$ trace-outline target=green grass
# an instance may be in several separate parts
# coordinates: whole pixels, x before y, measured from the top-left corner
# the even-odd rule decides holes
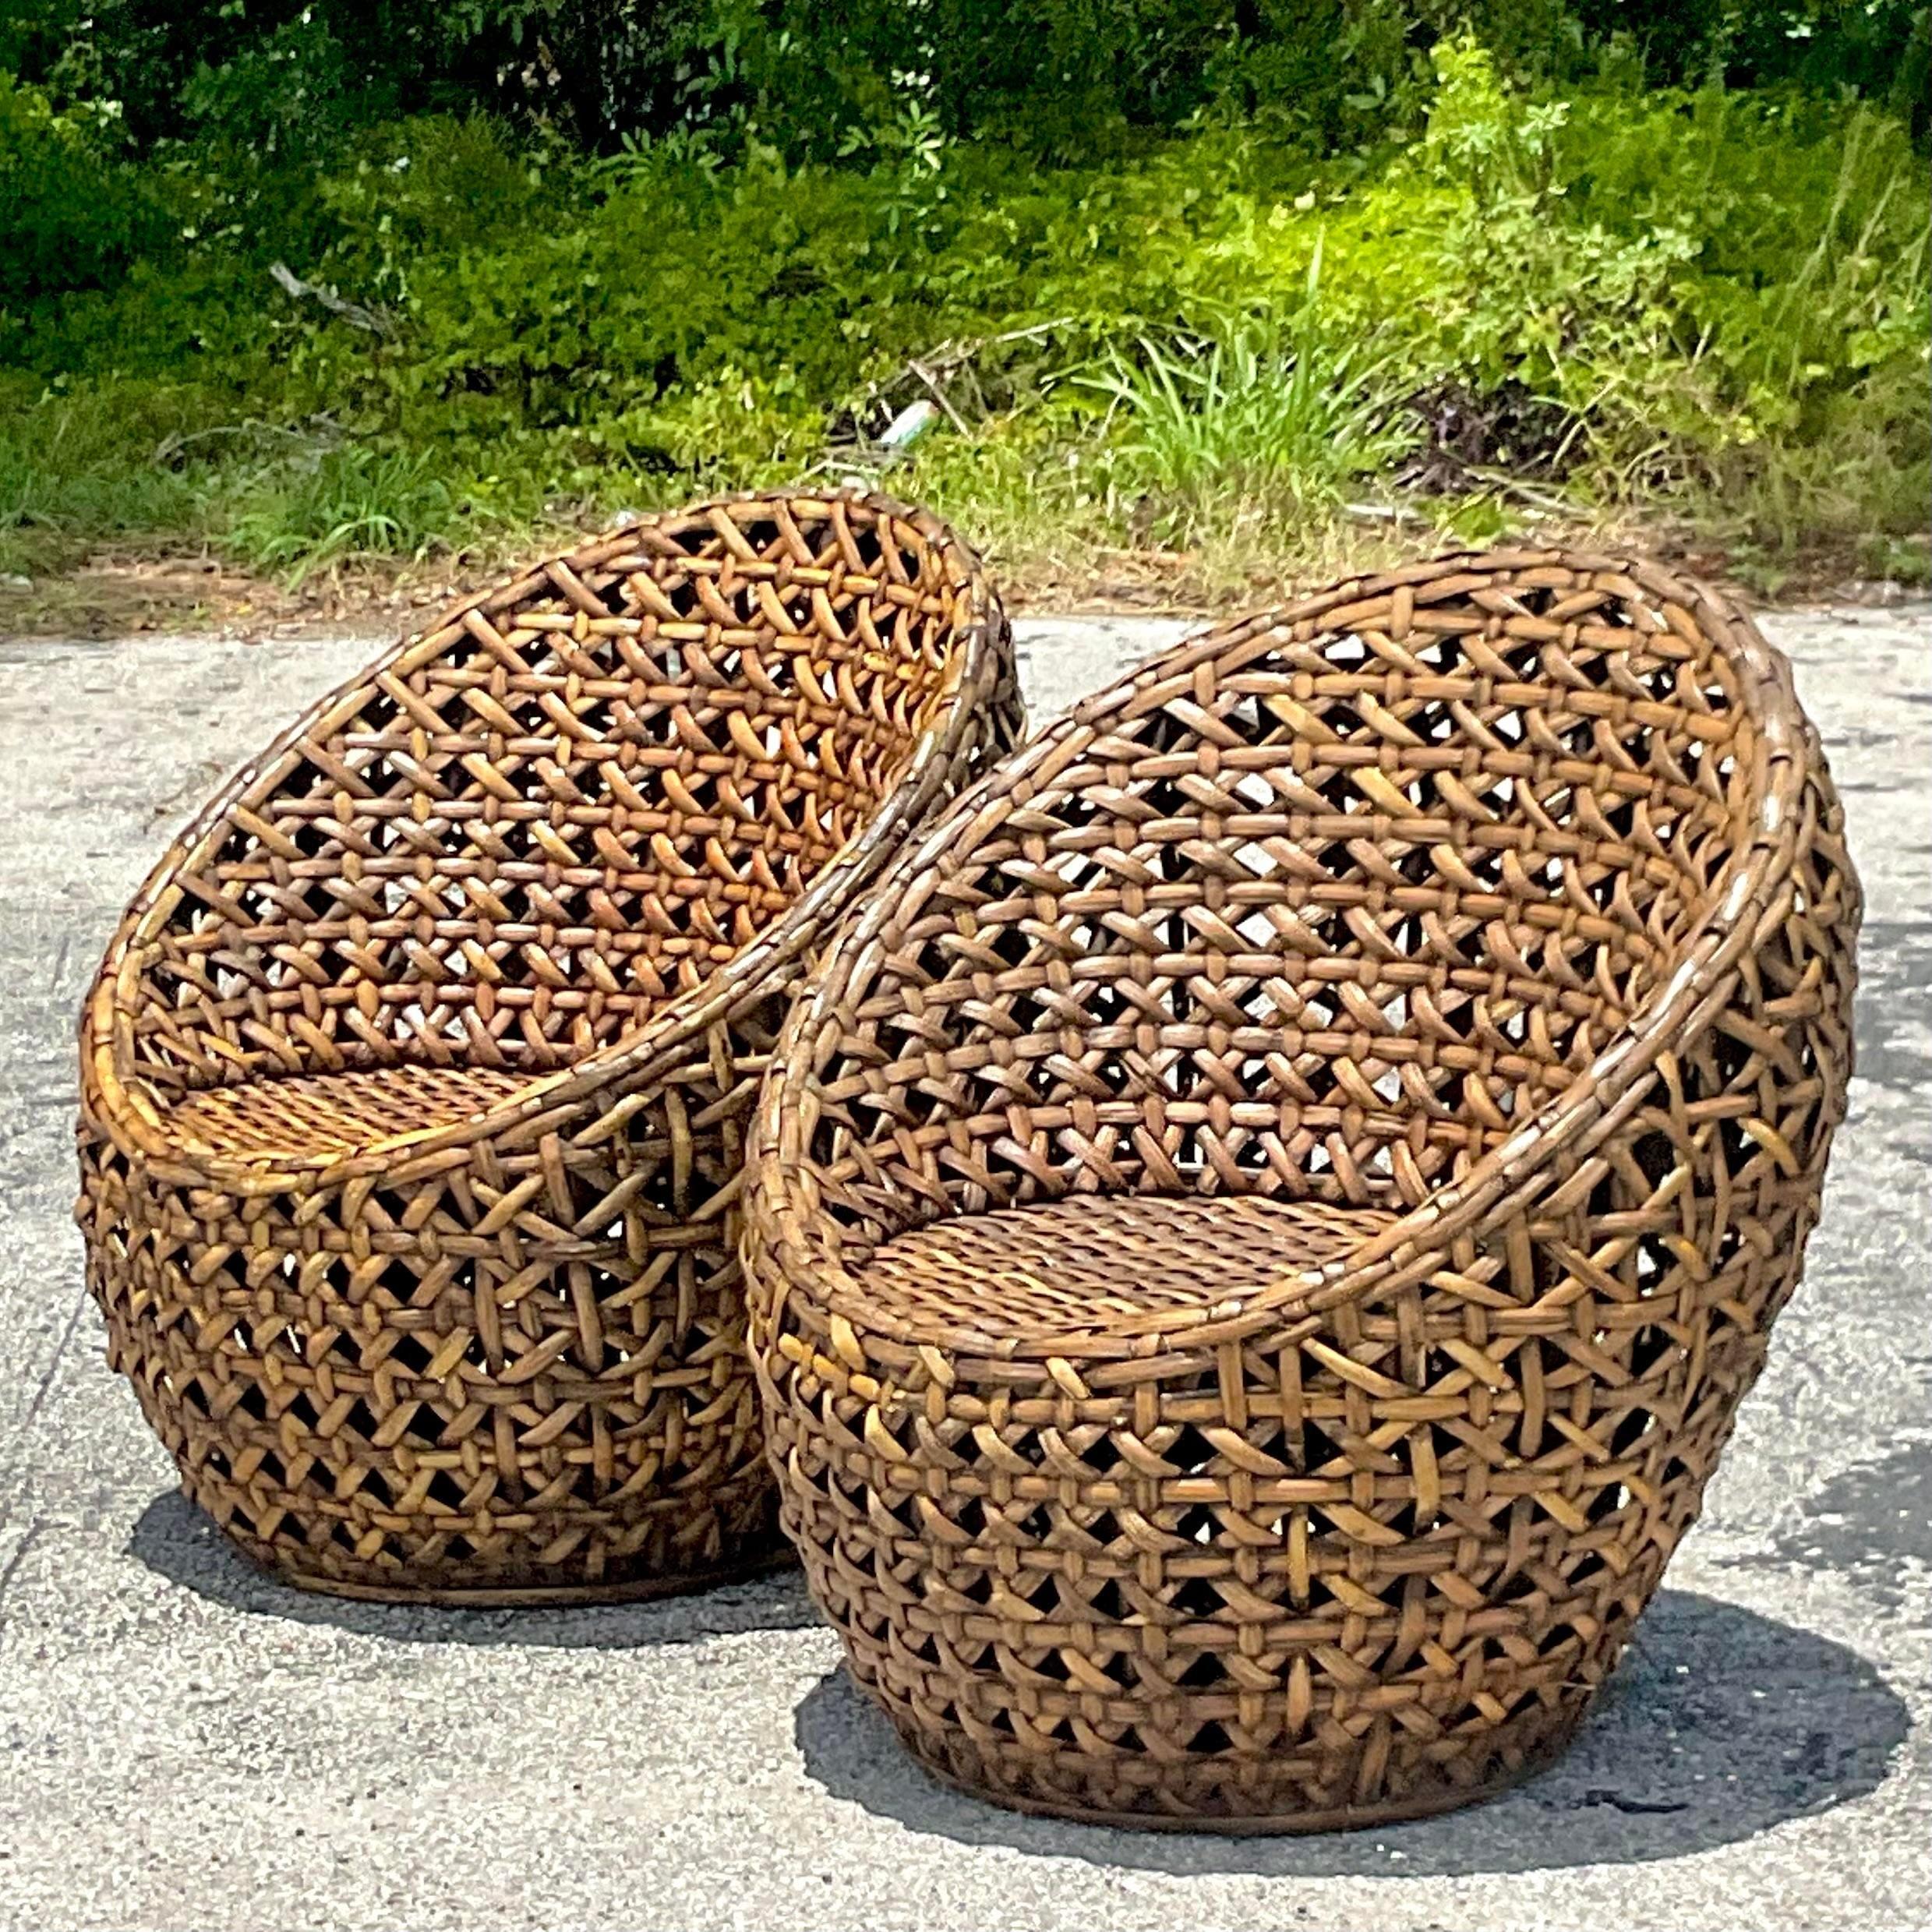
[[[153,397],[120,398],[108,387],[78,395],[43,397],[19,384],[0,387],[0,574],[37,575],[68,567],[97,546],[154,544],[199,532],[201,497],[190,475],[154,460],[154,450],[169,432],[166,410],[141,409]]]
[[[441,450],[404,451],[329,442],[314,433],[254,422],[214,423],[198,398],[164,397],[140,384],[112,383],[45,397],[0,411],[0,574],[37,577],[68,569],[97,550],[158,553],[206,548],[240,567],[296,587],[316,574],[342,566],[422,560],[520,537],[542,519],[490,479],[464,475]]]
[[[624,507],[647,508],[715,489],[857,473],[934,502],[1012,574],[1070,584],[1104,579],[1124,556],[1189,570],[1218,595],[1381,544],[1477,539],[1541,517],[1583,525],[1668,521],[1771,583],[1821,549],[1911,572],[1932,488],[1927,393],[1928,250],[1922,163],[1898,125],[1874,111],[1796,96],[1511,91],[1478,47],[1444,43],[1432,111],[1408,146],[1320,157],[1292,140],[1221,129],[1143,143],[1108,163],[1051,168],[994,143],[786,169],[767,154],[731,166],[666,143],[610,168],[518,145],[490,122],[424,118],[360,132],[324,167],[195,154],[111,178],[147,211],[115,231],[147,238],[122,270],[60,293],[0,298],[0,572],[59,570],[94,548],[194,546],[291,581],[362,563],[507,553]],[[909,454],[890,459],[871,439],[932,381],[947,415]],[[374,330],[270,281],[276,260],[380,320]],[[1443,397],[1457,397],[1462,445],[1445,444]],[[39,235],[34,260],[60,260],[60,236]]]
[[[1345,506],[1349,492],[1413,450],[1421,432],[1386,369],[1304,324],[1284,341],[1252,327],[1203,340],[1142,340],[1132,355],[1116,349],[1098,373],[1075,378],[1110,405],[1103,433],[1115,499],[1134,493],[1131,517],[1139,534],[1189,549],[1241,522],[1290,531],[1330,518]]]
[[[239,563],[296,585],[316,572],[342,563],[380,558],[419,561],[452,544],[455,531],[473,507],[426,452],[386,452],[355,447],[315,452],[269,468],[232,491],[235,507],[221,527],[222,545]]]

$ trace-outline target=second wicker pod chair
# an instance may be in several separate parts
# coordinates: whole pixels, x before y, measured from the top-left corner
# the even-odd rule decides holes
[[[1858,894],[1830,781],[1782,659],[1718,597],[1638,562],[1522,551],[1450,558],[1333,589],[1188,644],[1045,732],[906,852],[794,1012],[760,1105],[744,1227],[751,1329],[786,1522],[856,1676],[934,1772],[1010,1806],[1119,1824],[1250,1831],[1326,1829],[1430,1814],[1496,1790],[1561,1747],[1591,1701],[1689,1524],[1800,1264],[1845,1091]]]
[[[789,993],[813,948],[925,813],[1015,740],[1020,719],[1005,620],[971,553],[928,514],[848,494],[731,498],[641,522],[464,604],[320,703],[212,805],[150,878],[110,948],[83,1017],[80,1220],[111,1351],[180,1468],[184,1487],[251,1556],[295,1584],[349,1595],[458,1602],[549,1601],[678,1588],[767,1563],[779,1547],[744,1345],[735,1238],[743,1126]]]

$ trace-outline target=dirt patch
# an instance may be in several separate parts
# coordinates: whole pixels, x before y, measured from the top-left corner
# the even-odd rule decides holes
[[[103,639],[156,632],[263,637],[306,630],[390,631],[411,628],[464,585],[460,575],[453,580],[449,565],[360,567],[319,575],[299,587],[238,570],[208,555],[110,553],[97,554],[72,571],[35,579],[0,580],[0,637],[50,636]]]
[[[104,639],[155,632],[260,637],[314,631],[399,635],[422,626],[447,602],[500,580],[523,559],[569,547],[569,535],[539,532],[515,550],[401,564],[375,559],[319,574],[298,587],[238,570],[207,553],[102,552],[71,571],[34,580],[0,578],[0,638],[47,636]],[[1215,616],[1277,603],[1347,571],[1368,571],[1455,546],[1423,512],[1368,509],[1355,529],[1330,534],[1294,551],[1246,555],[1069,546],[1067,555],[988,556],[1010,611]],[[1767,602],[1729,553],[1667,522],[1579,524],[1535,517],[1513,529],[1510,540],[1601,549],[1635,547],[1668,564],[1725,587],[1748,604]],[[1778,580],[1776,602],[1835,602],[1884,606],[1924,594],[1922,588],[1858,576],[1854,556],[1842,550],[1806,557]],[[1475,481],[1465,466],[1460,484],[1447,480],[1477,432],[1444,404],[1444,447],[1427,459],[1457,491]]]

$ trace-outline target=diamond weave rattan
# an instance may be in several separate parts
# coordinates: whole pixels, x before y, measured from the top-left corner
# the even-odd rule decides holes
[[[82,1223],[115,1365],[129,1375],[192,1496],[253,1556],[296,1583],[344,1593],[482,1602],[651,1591],[751,1566],[780,1550],[745,1351],[734,1235],[745,1118],[804,957],[923,814],[1013,741],[1019,718],[1006,623],[970,551],[924,513],[837,494],[730,499],[641,523],[468,602],[322,702],[210,807],[151,877],[114,941],[83,1019]]]
[[[1590,1703],[1688,1524],[1798,1271],[1845,1089],[1858,894],[1831,784],[1782,660],[1718,597],[1641,563],[1528,551],[1453,558],[1335,588],[1189,643],[1075,712],[999,769],[899,860],[793,1014],[756,1115],[744,1236],[753,1341],[787,1526],[857,1677],[938,1775],[1019,1807],[1141,1825],[1312,1830],[1429,1814],[1490,1792],[1559,1749]]]

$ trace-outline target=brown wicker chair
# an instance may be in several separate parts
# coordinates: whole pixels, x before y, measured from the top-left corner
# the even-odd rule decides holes
[[[1453,558],[1335,588],[1189,643],[1075,712],[998,769],[899,860],[793,1014],[757,1112],[744,1229],[752,1336],[786,1523],[857,1676],[935,1773],[1011,1806],[1114,1823],[1238,1830],[1317,1830],[1423,1815],[1490,1793],[1559,1750],[1588,1706],[1687,1526],[1798,1270],[1845,1091],[1858,894],[1831,784],[1782,661],[1716,595],[1639,563],[1524,551]]]
[[[735,1234],[744,1125],[790,990],[813,948],[922,815],[1012,741],[1020,721],[1006,622],[972,554],[931,517],[868,497],[804,494],[732,498],[637,524],[464,604],[320,703],[212,805],[150,878],[110,948],[83,1019],[82,1224],[111,1347],[196,1499],[251,1556],[302,1586],[376,1598],[505,1602],[655,1591],[754,1567],[782,1552],[745,1350]]]

